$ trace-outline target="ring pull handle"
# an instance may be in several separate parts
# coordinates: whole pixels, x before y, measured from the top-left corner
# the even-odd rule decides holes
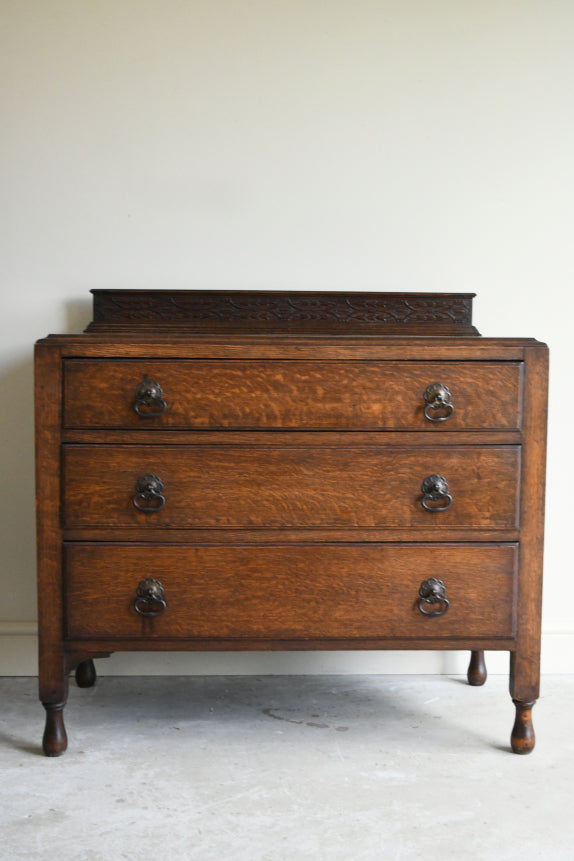
[[[161,386],[156,382],[146,377],[136,388],[135,393],[134,410],[140,417],[147,418],[152,418],[161,414],[165,411],[167,404],[163,397],[163,392]]]
[[[453,501],[452,495],[449,492],[448,483],[444,477],[436,474],[425,477],[422,483],[421,488],[423,495],[421,502],[423,508],[428,511],[433,512],[439,512],[444,511],[449,508]]]
[[[133,505],[140,511],[147,513],[157,513],[164,505],[166,500],[163,494],[163,482],[159,477],[152,474],[147,474],[138,478],[136,485],[136,492],[132,499]]]
[[[137,587],[134,608],[139,615],[149,618],[157,617],[165,611],[167,605],[164,596],[164,589],[161,582],[152,578],[148,578],[141,581]]]
[[[446,586],[442,580],[435,578],[431,578],[422,582],[419,591],[420,600],[418,604],[418,608],[422,615],[433,617],[444,615],[450,606],[450,602],[446,597]],[[434,609],[427,609],[429,607]]]
[[[427,387],[424,393],[424,399],[425,403],[424,414],[427,419],[432,422],[439,422],[446,421],[454,412],[454,406],[451,401],[451,393],[448,387],[438,382],[435,382]]]

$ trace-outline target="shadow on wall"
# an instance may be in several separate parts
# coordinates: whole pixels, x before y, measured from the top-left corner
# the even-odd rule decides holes
[[[33,401],[33,362],[31,352],[28,360],[12,366],[9,371],[0,377],[0,402],[2,406],[2,444],[0,448],[0,473],[2,480],[3,513],[2,518],[2,564],[0,568],[0,588],[3,598],[0,614],[2,621],[28,621],[35,618],[36,608],[34,512],[34,446]]]
[[[85,299],[76,299],[67,301],[65,305],[65,319],[66,321],[65,334],[77,334],[83,332],[92,319],[92,303],[90,298]]]
[[[0,611],[0,621],[20,622],[33,620],[36,616],[35,501],[34,456],[34,411],[33,344],[30,345],[28,358],[11,366],[0,378],[0,402],[2,406],[2,439],[0,449],[0,474],[2,478],[3,509],[1,546],[2,550],[2,563],[0,567],[0,589],[3,599]],[[87,300],[70,300],[64,307],[65,333],[78,333],[84,330],[91,318],[91,301]]]

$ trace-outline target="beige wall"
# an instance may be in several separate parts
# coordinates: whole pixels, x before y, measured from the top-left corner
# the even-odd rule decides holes
[[[574,3],[563,0],[276,0],[0,0],[0,67],[3,126],[0,143],[4,224],[0,232],[0,287],[2,295],[0,354],[1,487],[0,672],[34,672],[35,576],[34,572],[31,344],[49,331],[79,331],[89,318],[88,290],[93,287],[238,288],[476,291],[477,326],[484,334],[536,336],[552,345],[552,373],[544,656],[545,671],[571,671],[574,637],[570,566],[574,489],[569,458],[574,388],[568,368],[572,325],[574,142]],[[108,662],[108,672],[438,671],[462,666],[456,656],[331,655],[119,656]],[[499,656],[490,666],[505,669],[508,661]]]

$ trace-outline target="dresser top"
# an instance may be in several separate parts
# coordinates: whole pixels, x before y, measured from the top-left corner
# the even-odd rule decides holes
[[[97,290],[92,290],[94,307],[93,319],[86,331],[96,333],[118,333],[145,334],[160,333],[248,335],[259,334],[294,335],[403,335],[434,336],[438,335],[475,336],[479,334],[472,324],[472,300],[475,293],[399,293],[243,291],[155,290]]]

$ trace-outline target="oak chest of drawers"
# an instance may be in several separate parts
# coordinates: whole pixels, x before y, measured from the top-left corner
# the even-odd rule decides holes
[[[530,710],[538,696],[548,348],[533,339],[483,339],[471,325],[471,294],[239,293],[187,291],[94,291],[94,321],[83,336],[50,336],[36,344],[37,497],[40,652],[40,697],[46,710],[45,753],[58,756],[67,746],[63,715],[70,670],[82,687],[95,682],[94,659],[118,650],[387,649],[469,649],[469,683],[480,685],[485,681],[484,649],[510,652],[510,691],[517,710],[511,741],[514,752],[529,753],[535,743]]]

